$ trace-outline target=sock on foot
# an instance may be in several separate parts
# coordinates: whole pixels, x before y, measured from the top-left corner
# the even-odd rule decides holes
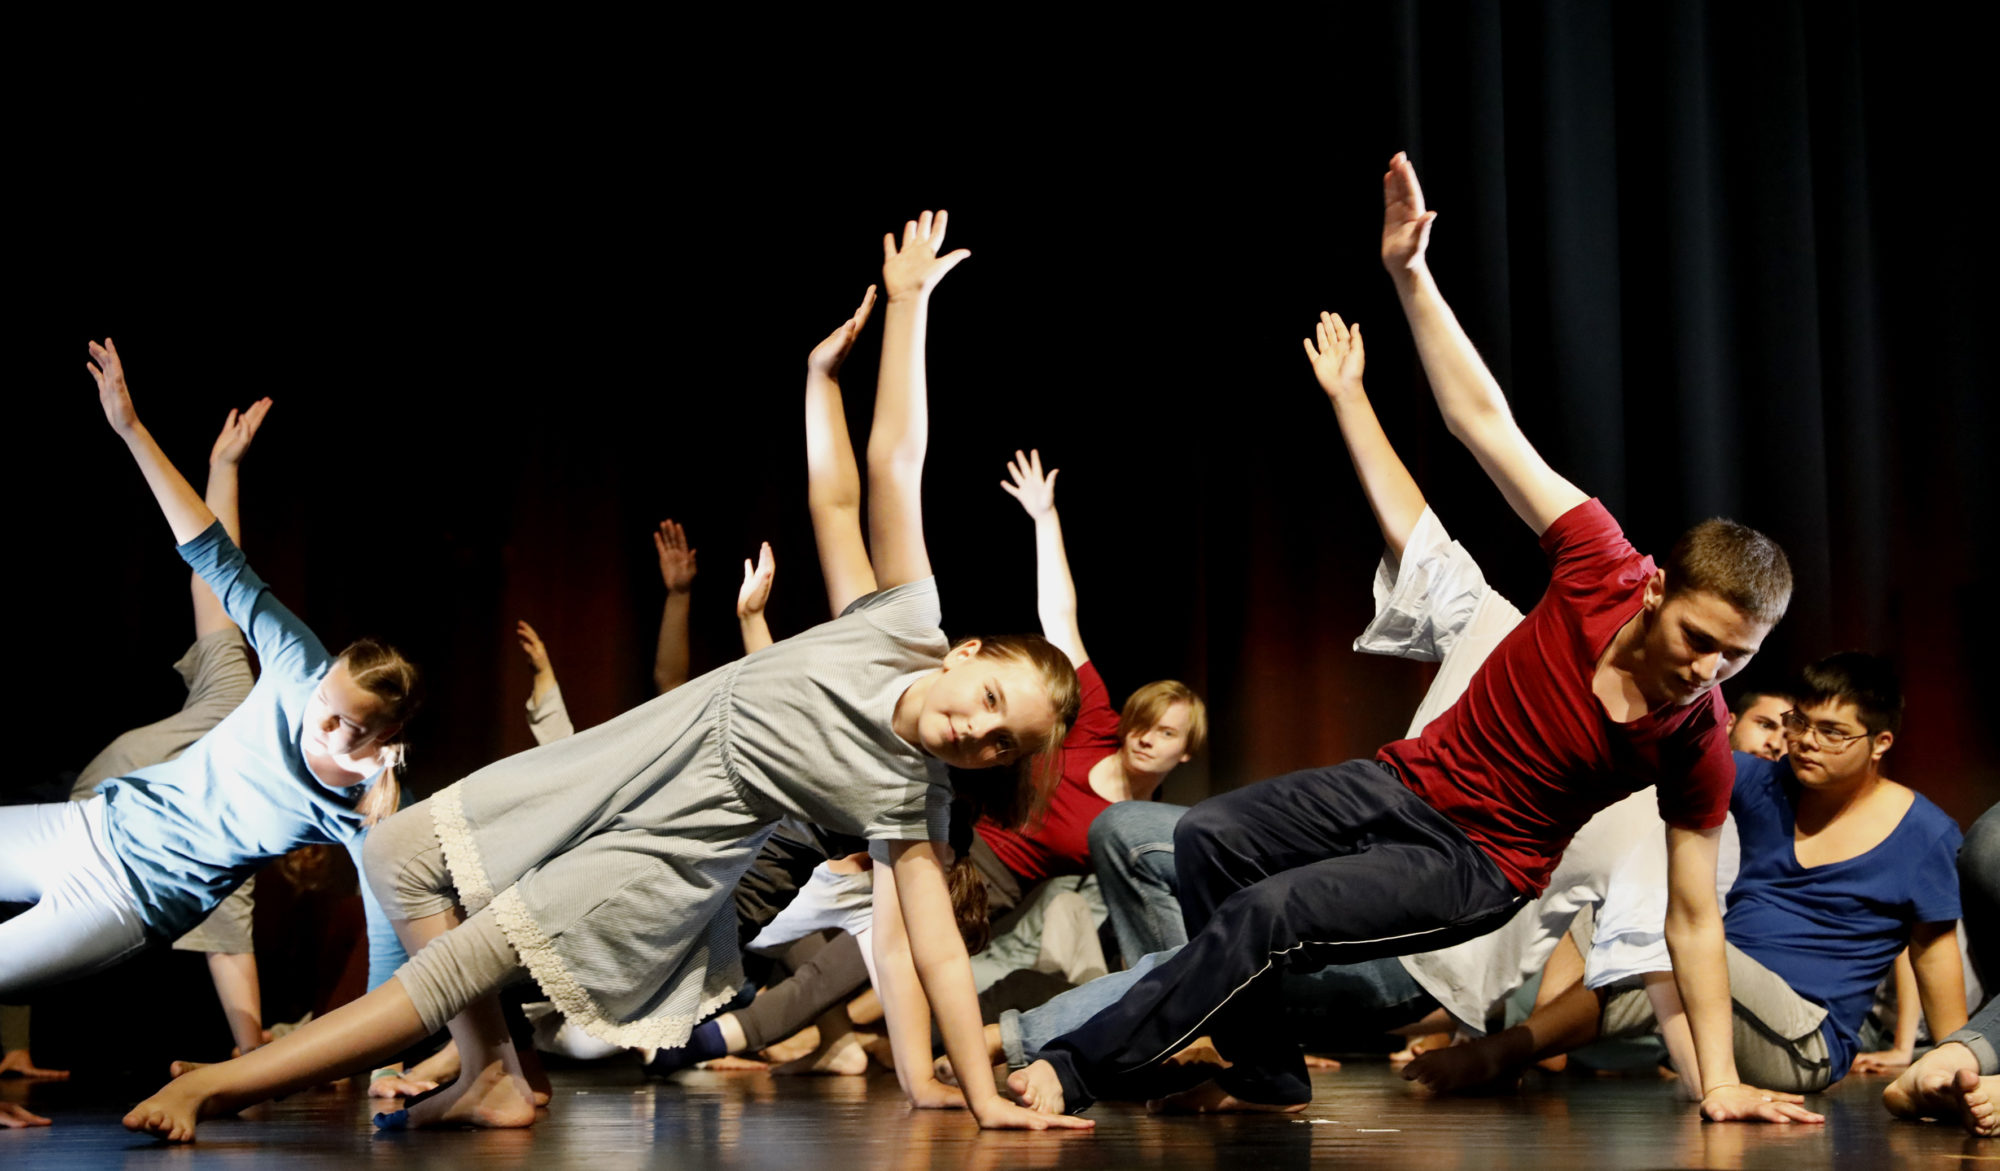
[[[711,1019],[696,1027],[691,1034],[686,1045],[669,1049],[660,1049],[645,1067],[648,1073],[662,1076],[689,1068],[697,1063],[728,1055],[728,1050],[717,1021]]]

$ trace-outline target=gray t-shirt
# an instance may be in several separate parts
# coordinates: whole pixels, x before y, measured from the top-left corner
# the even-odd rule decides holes
[[[432,798],[433,819],[458,895],[470,913],[488,906],[544,991],[575,1024],[614,1045],[681,1045],[693,1024],[731,996],[741,977],[730,894],[775,822],[790,816],[843,833],[879,839],[945,838],[950,793],[946,768],[894,734],[895,702],[924,674],[938,668],[946,651],[935,582],[928,579],[868,595],[839,617],[678,687],[604,724],[491,765]]]

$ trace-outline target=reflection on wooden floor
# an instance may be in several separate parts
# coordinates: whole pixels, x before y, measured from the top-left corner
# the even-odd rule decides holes
[[[412,1166],[503,1171],[581,1167],[602,1171],[658,1166],[817,1171],[821,1168],[1248,1168],[1258,1171],[1339,1165],[1420,1171],[1501,1168],[1545,1171],[1672,1167],[1776,1169],[2000,1166],[2000,1140],[1974,1140],[1951,1128],[1894,1122],[1880,1107],[1881,1078],[1854,1078],[1808,1103],[1829,1116],[1824,1128],[1700,1124],[1669,1083],[1536,1076],[1519,1095],[1442,1101],[1424,1098],[1380,1064],[1363,1064],[1315,1076],[1316,1102],[1305,1116],[1151,1117],[1138,1106],[1101,1105],[1095,1133],[982,1135],[962,1112],[910,1112],[891,1077],[778,1079],[766,1074],[690,1074],[675,1083],[641,1082],[634,1067],[558,1071],[553,1107],[532,1130],[513,1132],[376,1134],[368,1124],[372,1104],[350,1091],[310,1091],[231,1120],[204,1123],[197,1147],[176,1150],[123,1131],[117,1119],[149,1086],[115,1090],[83,1084],[0,1082],[0,1096],[56,1118],[50,1129],[0,1131],[0,1166],[12,1170],[121,1167],[206,1168]]]

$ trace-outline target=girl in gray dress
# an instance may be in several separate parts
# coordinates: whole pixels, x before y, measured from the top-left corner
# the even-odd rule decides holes
[[[126,1126],[184,1142],[198,1121],[363,1068],[448,1023],[464,1063],[458,1083],[385,1121],[395,1125],[530,1126],[536,1113],[493,993],[524,968],[573,1024],[614,1045],[671,1048],[732,995],[741,977],[729,893],[774,825],[787,816],[871,839],[877,856],[873,946],[899,1077],[917,1107],[968,1107],[984,1127],[1089,1126],[1088,1121],[1032,1112],[999,1097],[990,1077],[969,961],[954,922],[944,877],[948,765],[969,769],[1024,765],[1060,743],[1079,702],[1075,672],[1063,654],[1036,636],[946,643],[921,523],[920,480],[928,433],[923,344],[930,293],[967,252],[938,255],[947,217],[927,212],[884,241],[885,328],[876,407],[868,448],[870,549],[861,536],[859,476],[843,423],[836,372],[874,306],[875,293],[809,357],[806,401],[810,507],[837,618],[708,674],[590,731],[496,763],[384,823],[373,835],[365,869],[415,957],[386,985],[268,1046],[174,1081],[125,1116]],[[932,1079],[928,1019],[933,1005],[953,1063],[969,1073],[958,1088]]]

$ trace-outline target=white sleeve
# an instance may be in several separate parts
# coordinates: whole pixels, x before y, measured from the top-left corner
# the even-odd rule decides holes
[[[527,702],[527,717],[530,729],[538,746],[573,736],[575,731],[558,684],[538,700],[532,696]]]
[[[1392,565],[1386,552],[1379,564],[1372,587],[1377,611],[1373,619],[1353,644],[1356,651],[1427,661],[1442,660],[1471,619],[1488,586],[1476,561],[1450,536],[1427,505],[1413,529],[1399,565]]]

